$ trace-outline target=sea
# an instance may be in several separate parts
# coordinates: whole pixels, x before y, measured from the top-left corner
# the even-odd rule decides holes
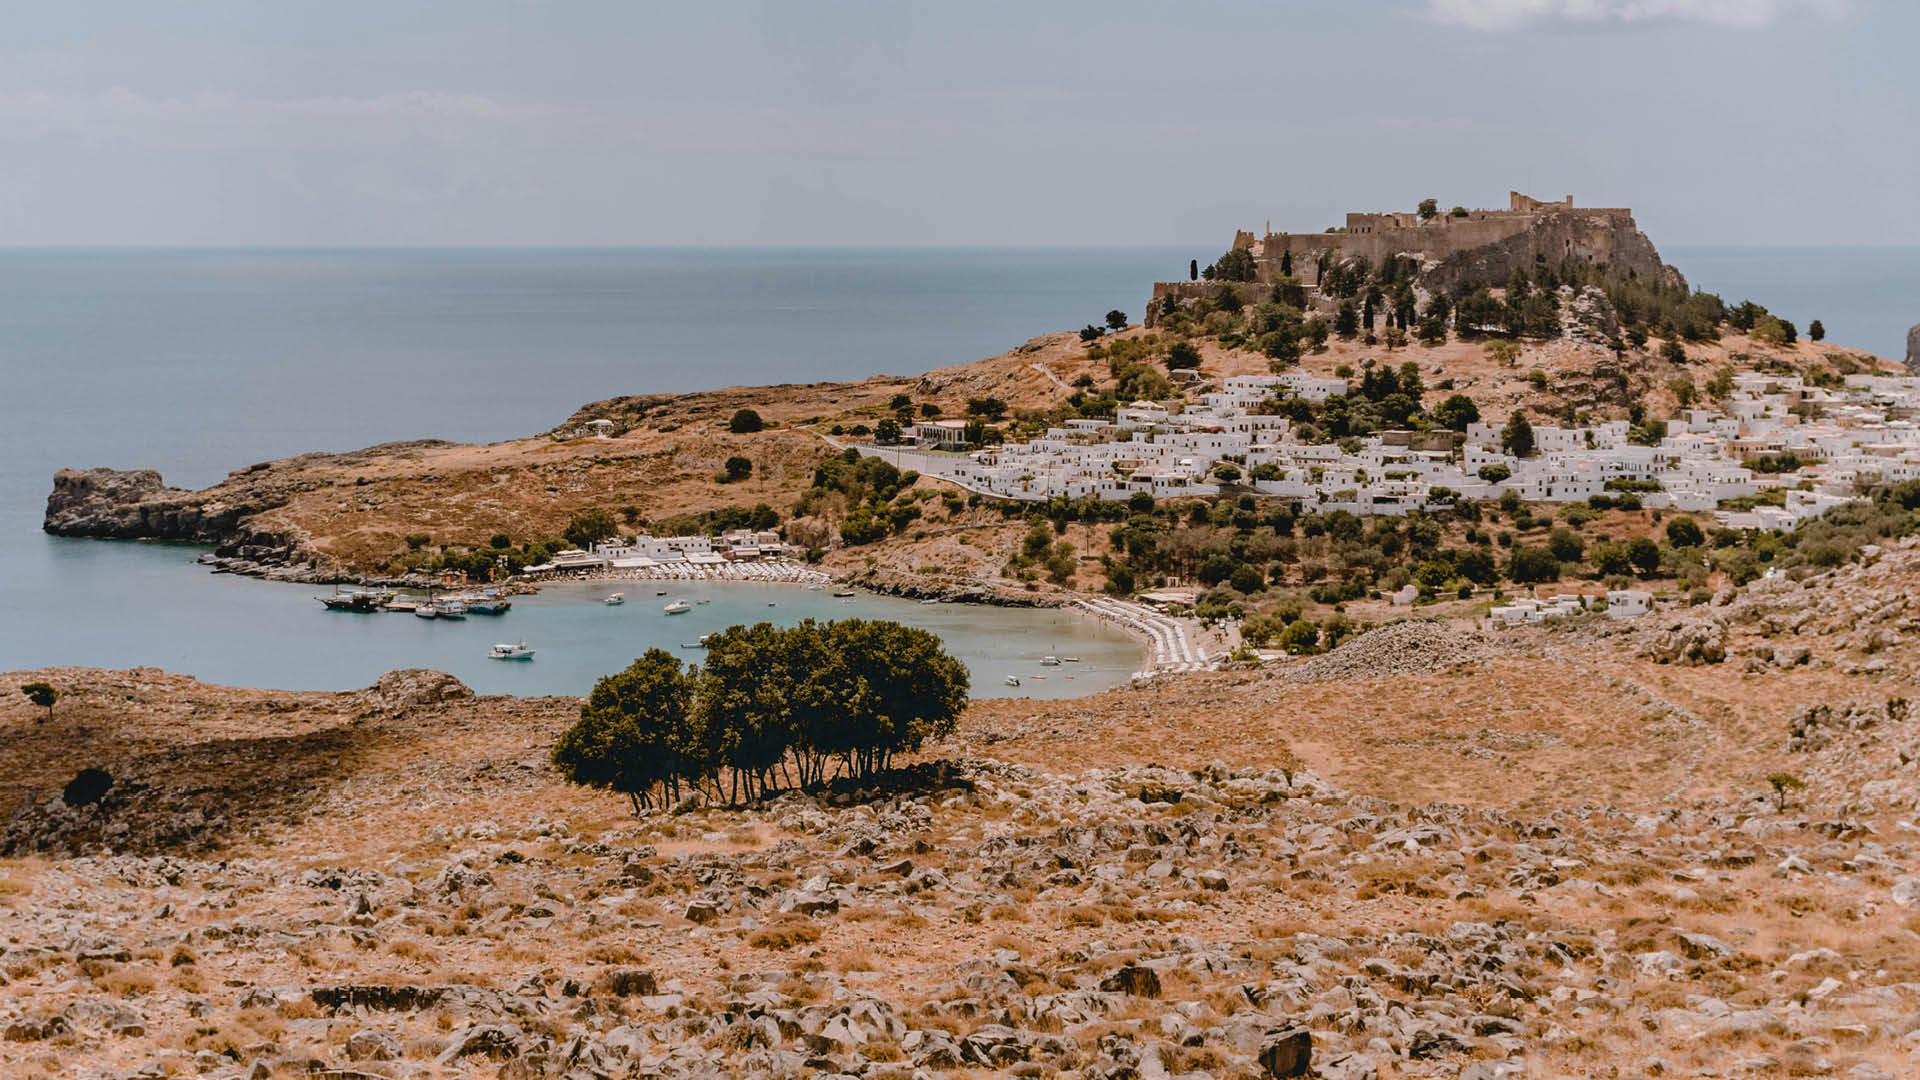
[[[693,613],[666,618],[648,588],[611,609],[594,588],[551,588],[500,619],[441,624],[407,617],[327,614],[306,587],[208,575],[191,547],[49,538],[38,529],[53,471],[62,467],[155,467],[175,486],[200,487],[248,464],[310,450],[346,450],[398,439],[498,440],[546,430],[587,401],[619,395],[920,372],[997,354],[1035,335],[1097,322],[1115,307],[1138,319],[1153,281],[1183,276],[1189,259],[1211,260],[1217,244],[1156,248],[0,249],[0,370],[7,408],[0,440],[0,671],[55,665],[156,666],[230,684],[305,689],[360,688],[394,667],[448,669],[482,692],[578,694],[649,646],[673,649],[730,621],[883,616],[934,629],[970,668],[976,695],[1072,696],[1119,683],[1141,666],[1140,648],[1112,627],[1062,612],[913,603],[865,595],[846,605],[826,593],[756,585],[705,585]],[[1820,318],[1831,341],[1900,357],[1907,325],[1920,318],[1920,247],[1702,247],[1665,250],[1696,287],[1764,304],[1802,328]],[[524,638],[539,651],[528,664],[487,661],[489,643]],[[1081,656],[1071,672],[1035,666],[1048,653]]]

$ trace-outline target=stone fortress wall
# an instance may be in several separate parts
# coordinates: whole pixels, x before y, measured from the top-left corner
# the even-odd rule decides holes
[[[1344,228],[1325,233],[1285,233],[1236,231],[1231,249],[1247,251],[1253,256],[1258,284],[1269,285],[1289,271],[1311,289],[1318,286],[1322,262],[1363,256],[1376,267],[1391,255],[1412,256],[1422,264],[1417,287],[1427,293],[1451,289],[1472,280],[1499,287],[1517,269],[1529,269],[1542,259],[1556,264],[1568,258],[1580,259],[1624,275],[1653,278],[1684,287],[1685,281],[1678,271],[1664,264],[1651,241],[1637,227],[1630,208],[1575,208],[1572,196],[1550,203],[1510,191],[1508,209],[1471,210],[1462,218],[1444,212],[1427,222],[1408,212],[1348,213]],[[1182,301],[1202,296],[1211,283],[1170,282],[1155,286],[1153,310],[1165,295]]]

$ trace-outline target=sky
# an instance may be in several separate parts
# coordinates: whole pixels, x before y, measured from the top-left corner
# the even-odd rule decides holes
[[[1509,188],[1588,205],[1629,206],[1659,244],[1920,243],[1920,3],[1907,0],[974,0],[965,3],[701,0],[331,0],[327,3],[91,1],[79,4],[9,3],[0,48],[0,245],[761,244],[1183,244],[1230,237],[1234,227],[1319,230],[1351,210],[1408,209],[1428,195],[1445,205],[1504,206]]]

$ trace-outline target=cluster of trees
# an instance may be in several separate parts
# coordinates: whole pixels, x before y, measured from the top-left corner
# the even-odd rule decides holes
[[[1436,428],[1463,432],[1481,418],[1476,404],[1467,396],[1454,393],[1427,410],[1421,405],[1426,389],[1417,364],[1375,365],[1370,359],[1362,364],[1358,386],[1349,395],[1335,395],[1317,403],[1293,396],[1271,400],[1265,409],[1294,420],[1296,436],[1307,442],[1330,442],[1363,436],[1378,430],[1413,428]],[[1343,366],[1342,375],[1351,378],[1354,373]]]
[[[841,540],[852,545],[866,544],[903,531],[923,514],[917,499],[909,490],[919,478],[917,471],[905,471],[878,457],[864,457],[852,447],[816,467],[810,488],[802,494],[795,508],[796,516],[813,515],[839,519]]]
[[[735,626],[710,638],[704,666],[687,667],[665,650],[651,649],[622,672],[599,679],[575,723],[553,747],[551,760],[568,781],[628,795],[636,811],[693,790],[733,802],[760,798],[780,788],[826,783],[830,766],[840,775],[862,780],[889,768],[894,758],[951,733],[968,696],[967,670],[928,632],[885,621],[853,620],[820,624],[810,620],[793,627]]]
[[[1731,306],[1716,295],[1613,271],[1609,267],[1570,257],[1556,263],[1539,256],[1532,265],[1516,268],[1503,283],[1467,279],[1419,304],[1413,285],[1419,266],[1409,258],[1392,255],[1376,267],[1364,256],[1321,255],[1316,265],[1319,293],[1339,302],[1332,320],[1307,315],[1306,289],[1294,275],[1291,253],[1283,257],[1279,278],[1263,298],[1247,285],[1257,277],[1251,253],[1239,249],[1225,254],[1200,275],[1222,284],[1209,296],[1183,307],[1168,297],[1160,313],[1162,324],[1179,336],[1211,336],[1233,347],[1252,347],[1266,354],[1278,369],[1297,360],[1302,349],[1319,349],[1330,334],[1350,339],[1364,334],[1371,345],[1383,331],[1388,348],[1403,344],[1409,334],[1435,345],[1449,336],[1553,339],[1561,331],[1558,289],[1597,286],[1612,304],[1623,332],[1615,348],[1641,348],[1658,338],[1674,363],[1685,363],[1684,342],[1714,342],[1728,326],[1765,344],[1790,345],[1798,338],[1795,325],[1750,301]],[[1808,330],[1814,340],[1822,340],[1826,329],[1816,321]]]

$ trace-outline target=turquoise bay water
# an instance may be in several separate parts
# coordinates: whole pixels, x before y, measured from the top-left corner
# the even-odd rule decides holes
[[[1137,651],[1114,631],[1064,614],[918,604],[868,597],[846,606],[823,594],[785,588],[768,610],[757,586],[717,589],[712,603],[669,621],[640,587],[623,610],[560,589],[521,603],[507,618],[441,625],[405,616],[329,616],[308,588],[207,575],[181,547],[58,540],[38,531],[52,472],[63,466],[154,467],[175,485],[202,486],[248,463],[316,449],[342,450],[422,436],[486,442],[547,429],[587,401],[618,395],[917,372],[997,354],[1037,334],[1098,322],[1111,307],[1138,317],[1154,280],[1184,275],[1188,258],[1213,259],[1218,243],[1183,248],[869,249],[0,250],[0,367],[10,408],[0,455],[0,670],[59,665],[153,665],[241,685],[322,688],[362,687],[391,667],[441,666],[484,690],[575,694],[649,645],[673,648],[726,620],[884,615],[938,631],[975,672],[975,693],[1004,693],[1003,675],[1045,673],[1017,693],[1072,694],[1122,678],[1139,665]],[[1801,326],[1823,319],[1831,341],[1899,357],[1907,325],[1920,318],[1920,248],[1663,248],[1697,287],[1763,303]],[[531,665],[486,661],[488,643],[524,637],[542,652]],[[1087,657],[1072,682],[1030,664],[1050,651]]]
[[[191,563],[198,550],[177,545],[69,540],[55,545],[50,576],[32,592],[36,602],[58,610],[39,620],[29,657],[81,657],[90,666],[155,666],[226,684],[297,689],[337,689],[366,686],[395,666],[448,670],[482,693],[584,694],[597,677],[624,666],[648,648],[660,647],[694,663],[703,652],[681,646],[729,625],[766,621],[786,626],[803,619],[886,618],[933,630],[970,669],[974,696],[1068,697],[1119,685],[1141,666],[1140,649],[1115,629],[1071,612],[936,604],[863,594],[846,603],[827,592],[780,585],[686,582],[560,583],[519,598],[504,616],[429,621],[406,614],[329,613],[313,598],[331,589],[209,574]],[[491,643],[523,640],[538,651],[531,662],[502,662],[486,657]],[[698,603],[686,614],[664,615],[666,600],[683,597]],[[1079,664],[1041,667],[1038,660],[1047,654],[1081,656]],[[6,668],[53,662],[7,656]],[[625,594],[627,603],[611,607],[602,602],[613,590]],[[1004,686],[1008,673],[1022,677],[1020,689]]]

